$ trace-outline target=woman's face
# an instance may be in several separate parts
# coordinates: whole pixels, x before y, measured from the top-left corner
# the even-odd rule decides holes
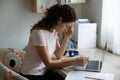
[[[74,26],[74,22],[62,23],[63,22],[59,23],[56,25],[56,31],[59,33],[63,32],[63,31],[68,29],[69,28]]]

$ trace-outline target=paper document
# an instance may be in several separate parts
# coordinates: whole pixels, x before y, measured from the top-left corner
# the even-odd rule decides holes
[[[70,71],[67,75],[65,79],[66,80],[113,80],[114,75],[113,74],[101,73],[91,72],[77,71]]]

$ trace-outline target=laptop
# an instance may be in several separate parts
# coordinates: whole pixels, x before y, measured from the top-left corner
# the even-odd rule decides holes
[[[102,67],[103,62],[105,57],[105,55],[107,48],[107,44],[105,44],[105,47],[102,53],[101,60],[88,60],[88,62],[83,66],[76,66],[75,65],[74,70],[80,71],[78,70],[82,71],[86,71],[95,72],[100,72]]]

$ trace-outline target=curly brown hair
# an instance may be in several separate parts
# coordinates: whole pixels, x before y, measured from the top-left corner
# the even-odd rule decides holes
[[[62,22],[64,23],[71,22],[75,22],[76,20],[76,16],[75,9],[71,7],[68,5],[64,4],[64,5],[57,4],[55,5],[54,5],[48,9],[47,10],[45,13],[45,17],[44,15],[43,19],[33,26],[33,28],[36,27],[38,27],[49,30],[55,27],[55,26],[59,20],[60,16],[62,18]]]

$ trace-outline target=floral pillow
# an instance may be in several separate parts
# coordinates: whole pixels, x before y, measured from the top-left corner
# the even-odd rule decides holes
[[[25,52],[21,50],[9,49],[11,48],[7,49],[9,48],[5,49],[0,49],[0,59],[2,63],[10,69],[18,73],[19,73],[20,70],[23,62]]]

